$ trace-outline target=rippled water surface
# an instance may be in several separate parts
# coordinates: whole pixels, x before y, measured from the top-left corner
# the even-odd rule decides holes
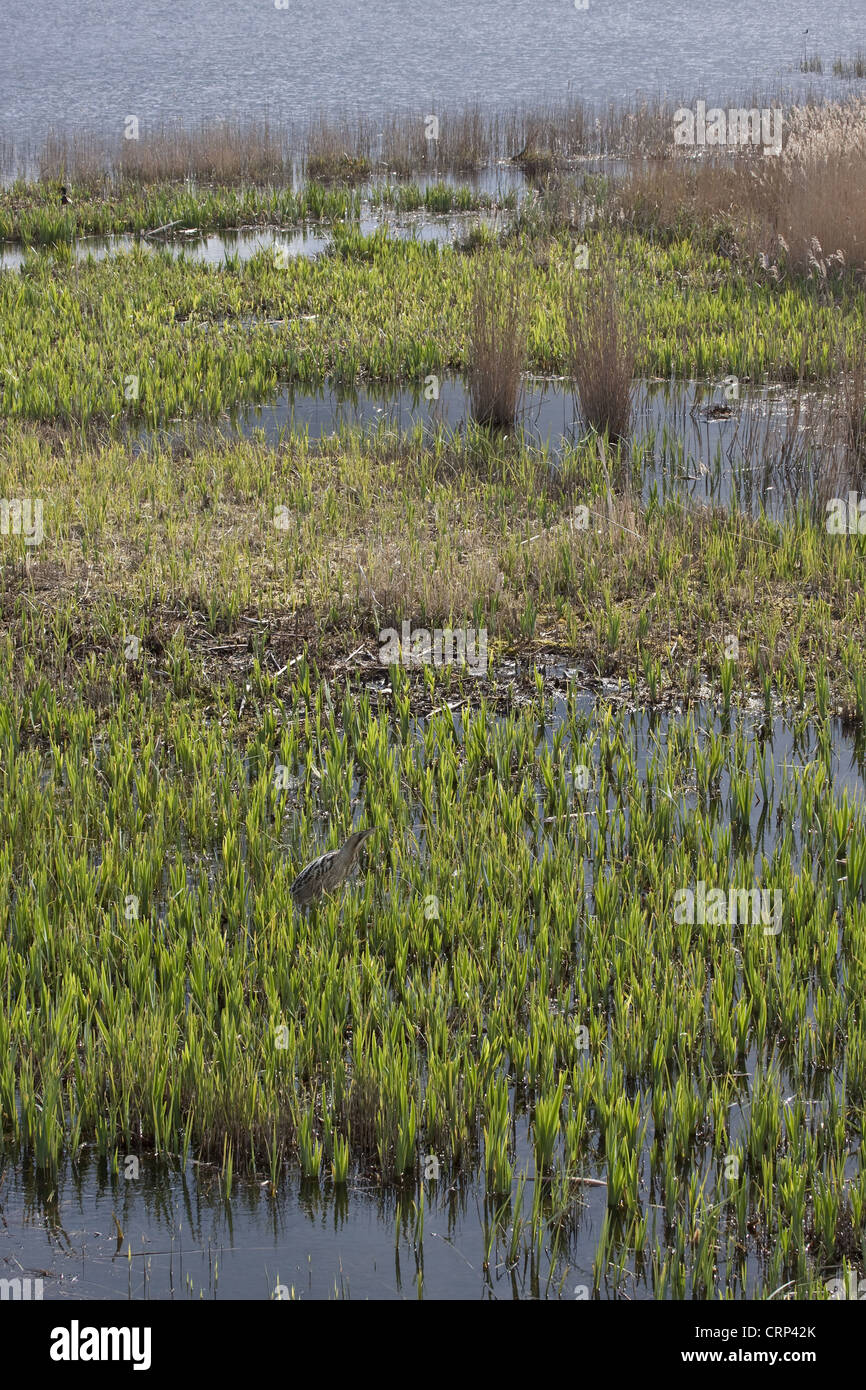
[[[570,92],[598,102],[660,92],[723,96],[787,83],[824,88],[832,77],[801,78],[797,69],[804,51],[822,53],[829,74],[834,54],[850,57],[865,37],[862,0],[826,0],[818,8],[808,0],[711,0],[591,0],[581,9],[567,0],[429,0],[422,6],[407,6],[404,0],[329,0],[294,0],[282,9],[270,0],[239,6],[231,0],[140,0],[85,0],[46,8],[25,0],[4,0],[0,49],[0,138],[37,141],[50,129],[86,127],[113,134],[130,112],[145,120],[270,114],[283,119],[318,112],[368,112],[480,101],[492,107],[564,97]]]

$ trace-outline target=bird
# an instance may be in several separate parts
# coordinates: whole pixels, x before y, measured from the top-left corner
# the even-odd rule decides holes
[[[67,186],[61,184],[60,189],[60,200],[62,206],[71,206],[71,200],[68,196]]]
[[[362,845],[375,831],[376,826],[359,831],[353,832],[339,849],[325,853],[307,864],[294,881],[290,889],[295,906],[305,907],[324,893],[331,893],[342,884],[352,870]]]

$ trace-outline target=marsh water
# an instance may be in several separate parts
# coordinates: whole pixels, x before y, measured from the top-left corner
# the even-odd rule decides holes
[[[150,253],[160,252],[213,266],[221,266],[230,258],[246,261],[263,252],[279,252],[282,256],[315,258],[333,247],[333,234],[322,224],[305,224],[294,228],[260,227],[204,233],[192,230],[157,239],[131,234],[80,236],[68,244],[73,261],[101,260],[139,248]],[[375,216],[368,210],[358,219],[357,228],[365,237],[385,227],[394,238],[444,244],[457,240],[479,225],[502,226],[507,213],[485,211],[436,215],[400,214],[385,210]],[[55,254],[50,250],[24,247],[16,243],[0,241],[0,270],[18,271],[29,256]],[[524,184],[517,171],[484,181],[495,185],[490,191],[501,195],[510,187]]]
[[[633,470],[628,484],[644,499],[676,497],[701,506],[718,505],[777,518],[790,514],[798,503],[832,495],[846,496],[843,460],[828,437],[832,401],[814,389],[804,401],[780,385],[732,385],[721,379],[696,381],[641,380],[635,383],[631,431]],[[318,442],[341,432],[360,430],[370,437],[418,432],[428,441],[443,433],[460,448],[472,418],[471,392],[467,380],[459,375],[433,376],[403,388],[323,386],[317,393],[286,386],[268,401],[235,409],[218,419],[217,428],[224,437],[258,438],[274,449],[294,433]],[[524,380],[520,405],[510,434],[529,448],[545,452],[554,472],[586,434],[572,384],[564,379],[528,376]],[[180,422],[157,431],[139,430],[137,437],[143,447],[153,440],[183,439],[186,426]]]
[[[422,1177],[428,1158],[419,1152],[419,1173],[400,1188],[383,1186],[352,1172],[346,1185],[306,1180],[290,1167],[274,1191],[265,1177],[234,1181],[228,1193],[218,1166],[146,1154],[122,1155],[115,1173],[85,1145],[50,1178],[17,1161],[0,1159],[0,1279],[32,1281],[23,1287],[44,1300],[247,1299],[300,1298],[453,1299],[586,1298],[592,1287],[594,1259],[606,1208],[603,1155],[591,1151],[571,1202],[569,1239],[554,1261],[527,1248],[516,1263],[505,1258],[510,1224],[521,1216],[515,1200],[488,1203],[479,1171],[469,1166],[461,1176]],[[749,739],[761,745],[775,772],[770,784],[812,764],[821,755],[813,726],[746,713],[738,725]],[[834,719],[830,778],[834,791],[862,807],[866,790],[864,748]],[[553,660],[545,667],[552,694],[548,724],[539,731],[539,745],[551,740],[573,699],[591,720],[604,708],[575,681],[577,674]],[[627,718],[637,735],[638,774],[642,777],[678,712],[650,715],[635,710]],[[523,1089],[513,1089],[515,1174],[533,1172],[529,1106]],[[754,807],[750,830],[755,861],[773,853],[777,821]],[[732,1137],[745,1130],[749,1113],[749,1082],[756,1060],[750,1055],[731,1122]],[[628,1284],[628,1298],[650,1298],[653,1291],[645,1270],[635,1266]],[[650,1211],[654,1200],[649,1158],[651,1127],[641,1157],[641,1185]],[[724,733],[722,718],[710,705],[695,706],[695,725]],[[533,1200],[530,1181],[521,1210],[526,1218]],[[696,805],[696,793],[682,792],[683,807]],[[730,790],[724,775],[719,790],[722,806]],[[423,1238],[419,1240],[418,1216],[423,1190]],[[601,1297],[617,1294],[602,1283]]]
[[[333,115],[454,107],[477,101],[490,108],[578,95],[598,103],[663,92],[722,99],[779,84],[825,90],[831,77],[801,77],[797,68],[804,52],[822,52],[828,74],[835,54],[850,56],[864,42],[863,11],[859,0],[732,0],[698,4],[693,0],[516,0],[429,0],[422,6],[406,6],[403,0],[330,0],[269,0],[240,7],[232,0],[124,0],[86,0],[45,8],[26,0],[5,0],[0,58],[0,141],[38,144],[50,130],[116,133],[130,112],[145,122],[179,119],[188,122],[266,116],[286,121],[324,112]]]
[[[851,484],[831,428],[832,399],[815,388],[801,395],[779,384],[754,385],[723,379],[698,381],[641,380],[635,384],[632,435],[640,476],[637,485],[645,502],[651,495],[684,497],[699,504],[731,506],[780,518],[803,500],[846,495]],[[323,385],[318,391],[301,391],[288,384],[266,401],[239,404],[220,418],[217,427],[225,435],[258,436],[276,448],[288,433],[299,432],[316,441],[343,430],[423,432],[428,438],[437,431],[462,432],[473,415],[468,381],[459,375],[433,375],[400,387]],[[76,261],[127,253],[137,246],[147,253],[180,256],[218,267],[231,257],[244,261],[264,252],[313,258],[330,254],[334,243],[330,230],[313,224],[294,228],[260,227],[154,242],[138,236],[79,237],[71,244],[70,253]],[[584,433],[571,384],[561,379],[525,376],[514,430],[531,448],[545,450],[556,467]],[[371,208],[367,202],[358,224],[364,236],[384,228],[392,237],[444,244],[458,241],[480,223],[501,229],[513,215],[509,209],[436,215]],[[51,256],[55,252],[0,243],[0,269],[16,273],[28,256]],[[522,176],[511,171],[487,176],[488,191],[500,199],[509,191],[522,195]],[[136,430],[139,439],[179,437],[186,425],[172,421],[159,431]],[[240,328],[283,330],[283,319],[247,319]],[[221,332],[220,323],[197,322],[189,330],[196,333]]]

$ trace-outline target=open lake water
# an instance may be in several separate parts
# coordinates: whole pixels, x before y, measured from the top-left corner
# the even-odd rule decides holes
[[[836,54],[851,58],[866,34],[861,0],[711,0],[590,0],[583,9],[567,0],[431,0],[413,7],[400,0],[293,0],[282,9],[270,0],[240,5],[231,0],[78,0],[46,8],[26,0],[3,0],[0,51],[0,140],[38,143],[50,130],[116,133],[129,113],[149,121],[263,117],[302,120],[314,114],[373,114],[403,109],[462,107],[476,101],[493,110],[520,103],[540,104],[573,95],[599,103],[662,93],[726,100],[751,91],[825,89],[833,77],[799,74],[803,53],[821,52],[827,74]]]

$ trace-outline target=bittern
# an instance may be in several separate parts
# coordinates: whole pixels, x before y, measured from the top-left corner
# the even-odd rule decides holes
[[[297,877],[291,887],[292,898],[297,906],[304,907],[325,893],[331,893],[342,884],[352,870],[361,847],[367,838],[374,833],[376,826],[364,830],[353,832],[339,849],[325,853],[308,864]]]

